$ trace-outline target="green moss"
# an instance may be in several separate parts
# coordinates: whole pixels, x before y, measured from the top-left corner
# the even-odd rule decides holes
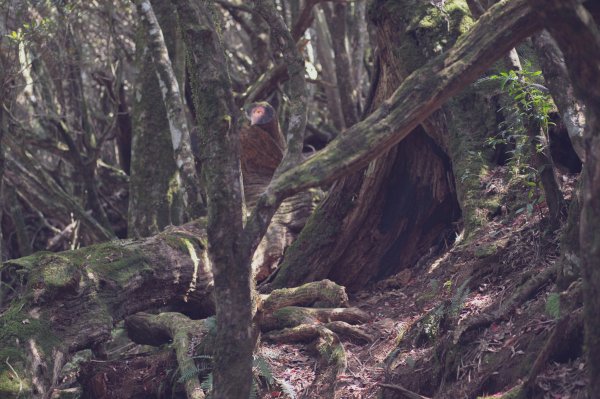
[[[60,345],[60,339],[51,333],[50,326],[41,318],[35,318],[24,311],[24,303],[16,301],[0,317],[0,360],[0,394],[2,398],[16,397],[20,391],[27,393],[30,388],[29,383],[22,374],[18,379],[11,367],[15,370],[24,370],[28,361],[26,357],[26,350],[20,346],[32,340],[40,352],[42,357],[52,353],[52,349]]]
[[[29,381],[18,378],[10,369],[0,370],[0,397],[7,399],[21,397],[25,397],[24,395],[29,392],[30,392],[31,388],[29,384]]]
[[[53,255],[54,253],[46,251],[42,251],[28,256],[10,260],[5,263],[2,268],[4,268],[4,266],[8,266],[15,265],[27,270],[31,270],[37,267],[41,259],[49,255]]]
[[[273,312],[273,317],[280,321],[282,326],[287,327],[292,327],[300,323],[300,317],[299,319],[298,314],[293,307],[283,307]]]
[[[183,253],[189,253],[188,246],[189,244],[193,245],[197,253],[203,252],[208,246],[207,239],[205,238],[201,238],[191,235],[185,234],[181,232],[173,233],[174,232],[169,232],[164,234],[164,238],[167,245],[174,249]]]
[[[498,249],[498,247],[494,244],[490,244],[488,245],[482,245],[478,247],[474,250],[474,253],[475,257],[480,258],[484,258],[488,257],[497,253]]]
[[[90,265],[94,265],[94,271],[120,284],[125,284],[135,275],[146,270],[151,271],[147,258],[140,250],[128,248],[122,244],[115,242],[110,242],[82,249],[78,256],[82,263],[82,267]]]

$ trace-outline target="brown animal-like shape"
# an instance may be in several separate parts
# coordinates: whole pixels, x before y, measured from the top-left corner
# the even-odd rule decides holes
[[[246,113],[251,125],[242,127],[240,134],[241,150],[241,162],[246,201],[249,207],[253,206],[257,197],[264,189],[271,179],[276,168],[282,159],[285,148],[285,143],[280,130],[276,112],[271,105],[265,102],[251,104],[247,109]]]

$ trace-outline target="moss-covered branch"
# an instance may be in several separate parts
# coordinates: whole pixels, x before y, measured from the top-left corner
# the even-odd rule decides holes
[[[479,19],[472,29],[459,39],[451,50],[437,57],[408,76],[394,94],[367,118],[330,143],[325,150],[283,174],[273,181],[264,196],[272,201],[305,189],[333,181],[344,175],[357,170],[403,139],[420,123],[428,116],[464,87],[476,79],[507,51],[523,40],[540,27],[539,22],[533,15],[525,0],[508,1],[504,0],[493,7]]]

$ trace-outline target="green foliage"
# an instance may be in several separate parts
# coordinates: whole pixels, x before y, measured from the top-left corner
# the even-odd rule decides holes
[[[440,330],[440,325],[445,312],[445,308],[442,304],[426,316],[423,322],[423,331],[431,342],[436,339],[439,334]]]
[[[205,392],[209,392],[212,390],[213,384],[213,374],[211,373],[209,373],[203,380],[201,383],[201,387]]]
[[[560,316],[560,294],[558,293],[551,293],[548,297],[545,306],[545,310],[547,314],[551,317],[557,320]]]
[[[500,145],[507,145],[511,147],[508,165],[511,176],[516,182],[525,184],[528,189],[526,205],[516,211],[519,213],[527,211],[528,215],[532,213],[536,204],[544,201],[539,180],[539,171],[530,166],[531,143],[527,130],[528,124],[535,123],[540,129],[540,134],[535,143],[535,150],[540,153],[547,149],[547,136],[549,127],[552,123],[549,115],[555,108],[553,101],[546,88],[540,84],[541,80],[541,71],[532,71],[527,64],[521,71],[510,70],[481,79],[478,83],[489,81],[500,83],[499,89],[510,97],[511,103],[502,108],[507,119],[499,124],[500,132],[496,135],[487,139],[486,144],[494,148]]]
[[[468,286],[470,279],[467,279],[460,285],[454,294],[452,298],[449,310],[450,316],[454,317],[458,316],[464,305],[466,299],[470,292]]]
[[[179,383],[185,383],[198,376],[200,371],[197,367],[191,367],[187,369],[181,370],[179,379],[178,380]]]

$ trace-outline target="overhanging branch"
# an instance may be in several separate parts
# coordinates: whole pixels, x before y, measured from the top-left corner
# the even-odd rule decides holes
[[[411,74],[394,93],[391,97],[387,100],[365,120],[353,126],[343,135],[331,142],[325,150],[273,180],[264,195],[263,200],[267,202],[287,197],[305,189],[328,183],[363,167],[388,149],[402,140],[420,123],[464,87],[476,79],[506,52],[540,28],[539,23],[525,0],[504,0],[493,7],[480,18],[470,31],[461,38],[452,49],[429,62]]]

